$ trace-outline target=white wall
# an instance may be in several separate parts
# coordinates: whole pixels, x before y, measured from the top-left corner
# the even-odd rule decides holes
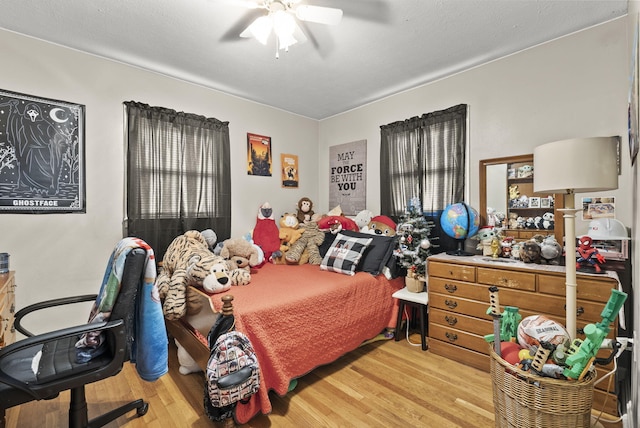
[[[627,85],[629,68],[627,59],[626,22],[624,18],[530,49],[453,76],[322,121],[320,125],[320,183],[328,183],[329,146],[366,138],[368,163],[367,208],[375,213],[380,212],[379,177],[379,162],[380,126],[465,102],[469,106],[470,164],[469,185],[470,203],[477,208],[479,201],[478,162],[482,159],[531,153],[536,146],[547,142],[575,137],[621,135],[623,150],[627,143],[626,133]],[[617,218],[627,225],[631,223],[631,181],[628,155],[622,157],[623,169],[618,191],[605,193],[616,197]],[[320,192],[319,204],[325,208],[328,203],[328,191]],[[578,233],[586,232],[589,223],[578,220]],[[581,195],[577,194],[575,199],[579,204]]]
[[[316,200],[318,192],[317,136],[318,122],[187,83],[5,31],[0,31],[0,88],[7,90],[86,105],[86,214],[0,214],[0,252],[9,252],[11,269],[17,271],[17,307],[49,298],[97,292],[110,253],[115,243],[122,237],[124,156],[123,145],[123,111],[122,102],[132,100],[216,118],[230,123],[232,174],[232,237],[239,237],[254,227],[259,205],[267,199],[278,217],[283,211],[293,211],[298,200],[304,195]],[[248,176],[246,172],[246,132],[271,136],[274,159],[274,175],[270,177]],[[298,154],[301,186],[297,189],[282,189],[280,179],[280,153]],[[79,308],[84,322],[88,312]]]

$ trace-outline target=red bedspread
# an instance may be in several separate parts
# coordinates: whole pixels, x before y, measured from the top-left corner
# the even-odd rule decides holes
[[[234,287],[228,292],[234,296],[233,304],[237,330],[244,332],[252,342],[258,357],[261,370],[261,389],[245,404],[238,404],[235,417],[239,423],[246,423],[259,412],[266,414],[273,410],[267,393],[272,389],[281,396],[287,392],[290,381],[307,373],[316,367],[333,361],[383,331],[385,327],[394,327],[398,307],[391,294],[404,286],[402,278],[389,281],[383,275],[373,276],[369,273],[359,272],[354,276],[320,270],[319,266],[306,264],[298,266],[266,264],[253,274],[250,285]],[[215,310],[221,310],[220,294],[213,298]]]

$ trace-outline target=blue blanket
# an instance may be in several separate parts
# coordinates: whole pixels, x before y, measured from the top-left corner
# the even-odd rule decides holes
[[[158,290],[155,284],[156,276],[155,256],[151,247],[141,239],[129,237],[120,241],[112,253],[104,275],[100,291],[90,313],[89,322],[104,321],[108,320],[121,287],[121,282],[126,258],[130,251],[136,248],[144,249],[147,256],[145,266],[145,271],[139,293],[137,297],[134,336],[132,342],[130,361],[136,364],[136,370],[141,378],[148,381],[154,381],[168,372],[168,342]],[[76,344],[78,362],[86,362],[105,351],[104,340],[104,335],[97,332],[85,334]]]

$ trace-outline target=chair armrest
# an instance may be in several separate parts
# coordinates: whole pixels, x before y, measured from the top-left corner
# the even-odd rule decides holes
[[[94,301],[97,297],[96,293],[89,295],[73,296],[49,300],[32,304],[25,307],[16,312],[14,316],[14,328],[22,334],[29,337],[35,336],[35,334],[29,331],[22,326],[21,323],[22,318],[31,313],[40,310],[58,306],[79,303],[89,301]]]
[[[13,343],[1,349],[0,350],[0,362],[9,355],[34,346],[44,345],[45,343],[52,342],[69,337],[77,337],[85,333],[96,331],[107,331],[115,337],[114,349],[124,349],[126,342],[124,321],[121,319],[105,322],[98,322],[66,328],[30,337]],[[13,377],[8,373],[2,370],[2,364],[0,364],[0,382],[21,390],[29,394],[37,399],[43,399],[49,397],[51,393],[46,385],[41,385],[23,382]]]

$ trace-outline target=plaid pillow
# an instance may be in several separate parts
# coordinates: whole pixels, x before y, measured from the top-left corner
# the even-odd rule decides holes
[[[355,269],[365,250],[372,240],[372,238],[364,238],[348,237],[338,232],[333,243],[325,255],[320,266],[322,270],[332,271],[349,275],[354,275]]]

